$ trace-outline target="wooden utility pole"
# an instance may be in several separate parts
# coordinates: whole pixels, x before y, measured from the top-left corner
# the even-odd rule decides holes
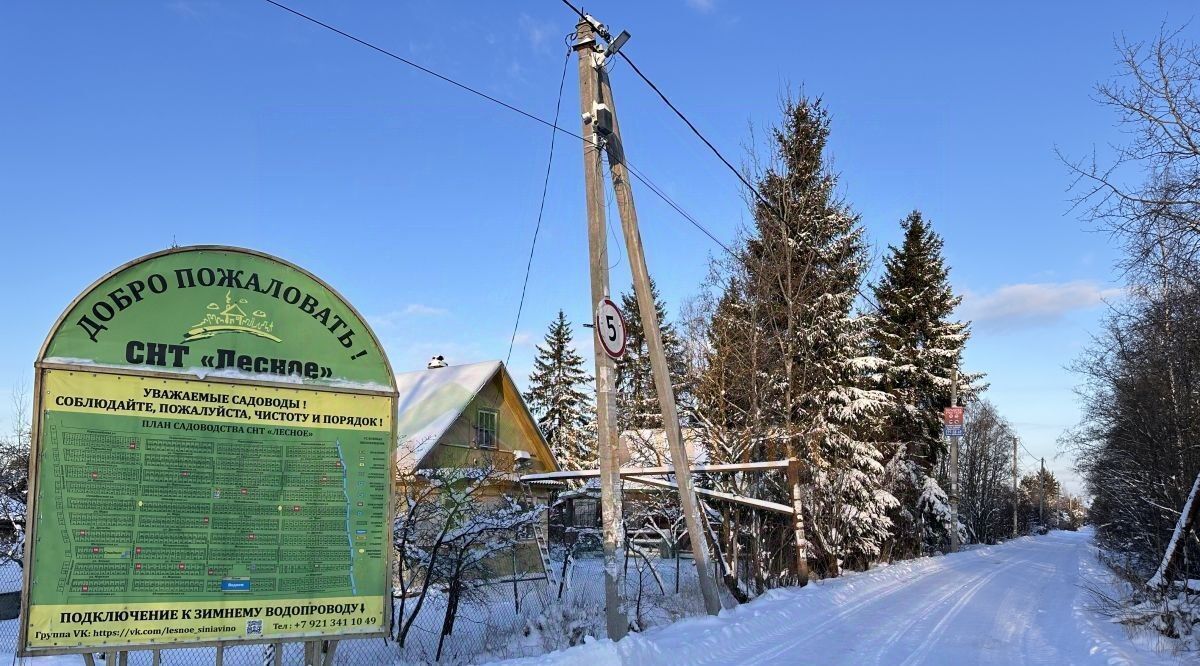
[[[633,285],[652,368],[652,373],[675,474],[682,511],[690,541],[699,584],[707,612],[712,615],[719,613],[721,606],[715,582],[708,567],[709,557],[708,544],[700,517],[699,503],[693,488],[690,465],[682,437],[673,385],[668,368],[639,228],[610,82],[603,64],[603,53],[595,53],[592,74],[599,80],[600,94],[599,101],[605,104],[611,116],[611,132],[606,140],[612,184],[627,250]]]
[[[1012,535],[1015,539],[1018,534],[1018,472],[1017,467],[1018,445],[1018,438],[1013,435],[1012,480],[1013,501],[1012,522]]]
[[[615,382],[615,363],[607,354],[598,335],[593,331],[594,356],[596,381],[597,437],[601,492],[602,538],[604,557],[606,617],[608,637],[615,641],[625,636],[629,625],[622,604],[623,576],[621,559],[624,543],[614,386]],[[600,150],[603,140],[593,119],[599,93],[596,61],[598,56],[593,25],[587,21],[579,21],[574,47],[578,60],[582,120],[583,154],[588,227],[591,298],[591,309],[609,296],[609,267],[602,157]]]
[[[957,552],[960,547],[960,540],[958,526],[958,498],[959,477],[958,458],[959,438],[956,434],[950,437],[950,476],[951,486],[949,496],[951,508],[951,535],[950,548],[951,552]],[[957,395],[958,391],[958,372],[957,364],[951,369],[951,407],[958,407]]]

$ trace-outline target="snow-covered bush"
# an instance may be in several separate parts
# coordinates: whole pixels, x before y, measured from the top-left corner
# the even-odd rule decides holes
[[[605,632],[604,621],[604,609],[600,600],[582,595],[571,594],[565,599],[553,599],[543,606],[540,611],[527,619],[521,633],[523,644],[539,646],[543,652],[558,650],[583,643],[586,637],[603,636]]]
[[[1192,651],[1200,649],[1200,580],[1188,581],[1188,588],[1178,587],[1170,593],[1160,593],[1140,594],[1129,600],[1127,605],[1112,615],[1114,620],[1128,626],[1138,626],[1152,629],[1164,635],[1178,640],[1180,649]]]

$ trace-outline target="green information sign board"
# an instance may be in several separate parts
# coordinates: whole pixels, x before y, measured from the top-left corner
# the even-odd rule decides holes
[[[383,635],[390,610],[390,513],[393,477],[395,388],[389,364],[370,329],[344,300],[314,277],[283,261],[250,251],[219,247],[192,247],[151,255],[112,272],[78,298],[51,332],[37,364],[37,418],[31,467],[31,496],[21,654],[41,654],[170,645]]]

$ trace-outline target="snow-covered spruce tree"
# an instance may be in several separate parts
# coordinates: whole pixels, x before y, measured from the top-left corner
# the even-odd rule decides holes
[[[718,300],[711,329],[712,360],[709,365],[725,375],[706,383],[725,388],[718,394],[705,390],[710,408],[744,425],[760,443],[754,452],[755,459],[798,457],[805,463],[811,495],[805,503],[805,520],[819,574],[838,575],[844,565],[862,566],[877,556],[892,524],[887,515],[896,501],[882,486],[884,469],[878,448],[888,396],[872,387],[880,360],[870,355],[865,322],[853,309],[867,264],[866,247],[858,216],[837,196],[837,180],[827,166],[824,153],[829,133],[829,114],[819,100],[800,99],[785,102],[783,122],[771,132],[771,157],[757,172],[758,188],[765,200],[753,200],[754,227],[726,281],[728,292]],[[724,355],[745,360],[755,367],[729,367]],[[726,380],[746,377],[751,385],[740,387]]]
[[[624,356],[616,362],[616,384],[618,411],[622,429],[662,429],[662,423],[660,407],[654,382],[648,346],[636,295],[631,291],[621,295],[621,305],[626,323],[626,347]],[[685,420],[691,403],[687,361],[680,337],[667,317],[665,304],[660,298],[656,284],[652,280],[650,286],[655,308],[660,325],[664,350],[681,416]]]
[[[564,313],[561,309],[546,333],[543,344],[538,345],[533,371],[529,378],[529,386],[523,397],[537,419],[538,425],[562,468],[567,470],[594,469],[598,462],[594,430],[594,406],[587,388],[592,379],[584,368],[584,359],[572,348],[572,331]]]
[[[950,404],[951,370],[960,363],[962,351],[969,334],[969,324],[953,320],[953,312],[962,299],[953,293],[942,252],[943,242],[919,211],[913,211],[901,223],[905,235],[899,247],[890,246],[880,282],[872,287],[878,308],[871,320],[872,352],[882,360],[880,388],[890,394],[892,401],[886,431],[888,488],[901,502],[891,515],[896,525],[890,547],[892,557],[909,557],[926,548],[936,548],[949,541],[948,511],[940,511],[945,493],[934,475],[946,447],[942,436],[941,411]],[[981,376],[960,374],[959,392],[965,399]]]

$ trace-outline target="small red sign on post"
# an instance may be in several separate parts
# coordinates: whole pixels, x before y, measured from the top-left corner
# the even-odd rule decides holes
[[[949,407],[944,409],[943,416],[943,434],[947,437],[959,437],[963,436],[964,411],[962,407]]]
[[[961,426],[964,422],[963,418],[964,411],[964,407],[946,407],[944,411],[943,417],[945,425],[956,425]]]

